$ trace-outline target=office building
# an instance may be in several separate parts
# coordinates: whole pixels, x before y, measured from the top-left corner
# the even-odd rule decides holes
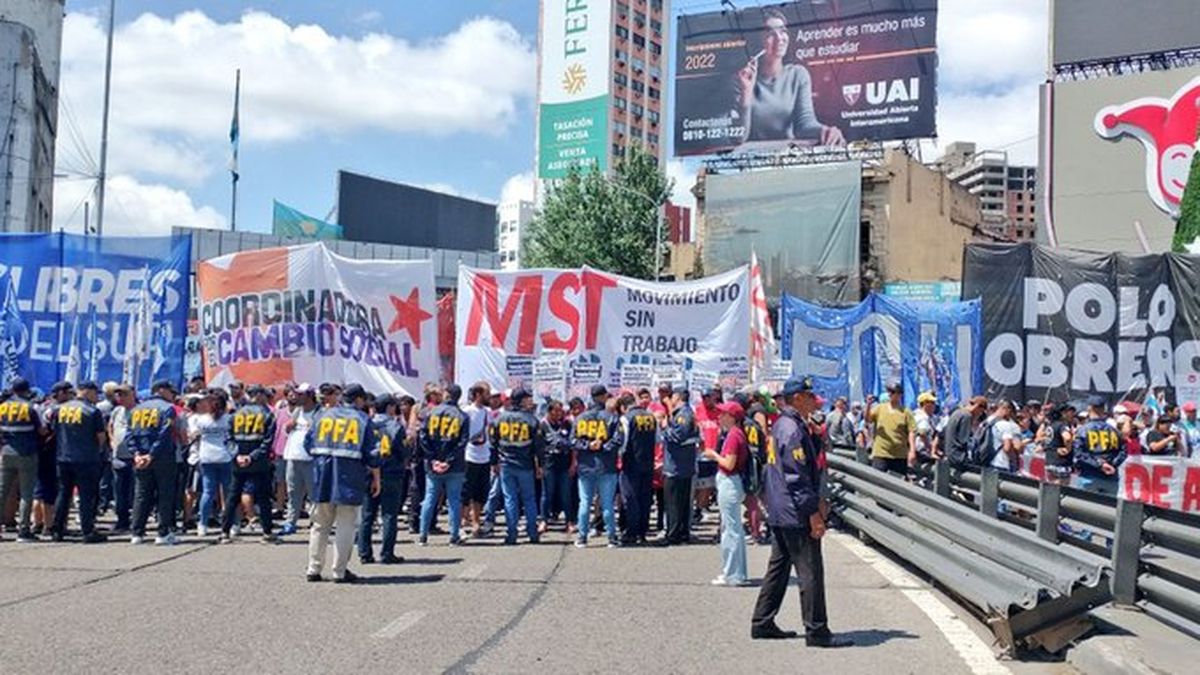
[[[3,131],[0,144],[0,232],[50,232],[53,212],[53,180],[57,131],[58,93],[63,20],[63,0],[8,0],[0,5],[0,127]]]
[[[517,199],[501,203],[497,208],[497,247],[500,269],[507,271],[520,269],[523,238],[527,233],[527,227],[534,215],[534,205],[532,201],[522,200]]]
[[[574,167],[610,171],[626,154],[631,145],[640,145],[664,162],[666,124],[664,102],[669,53],[669,2],[663,0],[606,0],[587,2],[580,0],[541,0],[538,70],[539,81],[537,171],[538,182],[562,178]]]
[[[977,151],[975,143],[955,142],[949,145],[939,164],[949,178],[979,197],[982,216],[982,228],[989,237],[1010,241],[1032,241],[1036,232],[1035,198],[1036,190],[1036,171],[1034,167],[1013,165],[1009,162],[1007,152],[989,150]]]

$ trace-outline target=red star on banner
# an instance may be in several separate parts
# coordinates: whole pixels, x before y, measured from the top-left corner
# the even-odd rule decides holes
[[[387,332],[392,333],[402,329],[407,331],[415,347],[420,348],[421,344],[421,326],[423,322],[432,318],[432,314],[422,309],[420,305],[419,289],[414,288],[405,300],[393,295],[389,296],[393,307],[396,311],[396,315]]]

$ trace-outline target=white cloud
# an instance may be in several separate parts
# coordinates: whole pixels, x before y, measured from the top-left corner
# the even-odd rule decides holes
[[[502,187],[499,200],[500,204],[516,201],[534,201],[535,195],[535,180],[532,170],[509,177]]]
[[[674,185],[671,200],[674,204],[686,207],[695,211],[695,196],[690,192],[695,183],[698,170],[698,164],[678,159],[668,159],[666,166],[667,177],[674,180]]]
[[[354,19],[355,23],[365,26],[375,25],[383,20],[383,13],[377,10],[369,10],[357,15]]]
[[[939,152],[952,141],[975,141],[978,151],[997,150],[1007,152],[1011,163],[1025,165],[1036,165],[1038,157],[1038,87],[1036,83],[1021,85],[999,95],[942,95],[939,99]]]
[[[228,229],[228,219],[209,206],[197,206],[186,192],[160,184],[145,184],[128,175],[117,175],[110,178],[107,185],[104,230],[105,235],[159,235],[169,233],[173,226],[221,229]],[[85,200],[91,203],[90,225],[95,226],[95,198],[93,181],[57,181],[54,196],[54,220],[56,229],[63,228],[72,232],[82,232],[84,222],[82,205]]]
[[[247,11],[237,22],[219,23],[195,10],[170,19],[147,13],[117,29],[114,51],[112,119],[144,133],[177,133],[189,138],[216,141],[227,138],[232,110],[234,70],[242,69],[241,129],[243,142],[293,140],[313,134],[372,130],[446,135],[463,132],[501,134],[515,119],[519,100],[534,93],[535,51],[511,24],[493,18],[475,18],[436,40],[413,42],[377,32],[357,38],[331,35],[318,25],[294,25],[260,11]],[[79,110],[98,110],[103,68],[103,27],[98,16],[73,13],[66,17],[63,55],[64,85]]]

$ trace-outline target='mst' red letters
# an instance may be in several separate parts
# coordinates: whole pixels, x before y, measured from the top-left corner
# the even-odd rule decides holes
[[[538,352],[538,339],[542,348],[577,351],[583,321],[585,339],[583,349],[594,350],[597,346],[601,307],[604,289],[617,287],[617,281],[607,275],[585,270],[581,273],[564,271],[552,277],[539,274],[516,275],[512,289],[502,303],[496,275],[477,273],[471,279],[472,298],[466,326],[465,346],[478,346],[485,321],[494,348],[506,348],[510,331],[515,323],[518,331],[515,354],[528,356]],[[564,335],[561,329],[551,328],[538,332],[544,304],[550,314],[568,327]]]
[[[479,344],[481,324],[485,314],[493,346],[504,349],[509,330],[516,314],[520,312],[517,353],[524,355],[533,354],[542,292],[542,279],[540,275],[520,276],[515,281],[502,313],[499,309],[499,292],[495,276],[487,274],[476,274],[471,282],[473,298],[468,318],[465,341],[467,346],[475,346]]]

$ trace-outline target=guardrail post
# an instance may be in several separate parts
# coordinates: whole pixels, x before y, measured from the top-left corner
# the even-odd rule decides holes
[[[1043,482],[1039,484],[1037,512],[1037,534],[1042,539],[1054,543],[1058,542],[1058,528],[1061,500],[1061,490],[1059,484]]]
[[[998,512],[999,498],[999,473],[997,469],[990,467],[986,467],[981,470],[980,487],[980,512],[989,517],[996,517]]]
[[[951,467],[946,461],[942,460],[934,463],[934,490],[937,495],[947,498],[951,497]]]
[[[870,449],[861,445],[856,445],[856,461],[861,464],[870,465]]]
[[[1140,554],[1142,546],[1142,534],[1144,515],[1144,503],[1120,499],[1117,503],[1112,560],[1111,590],[1114,604],[1129,606],[1135,605],[1137,597],[1137,582],[1140,566]]]

